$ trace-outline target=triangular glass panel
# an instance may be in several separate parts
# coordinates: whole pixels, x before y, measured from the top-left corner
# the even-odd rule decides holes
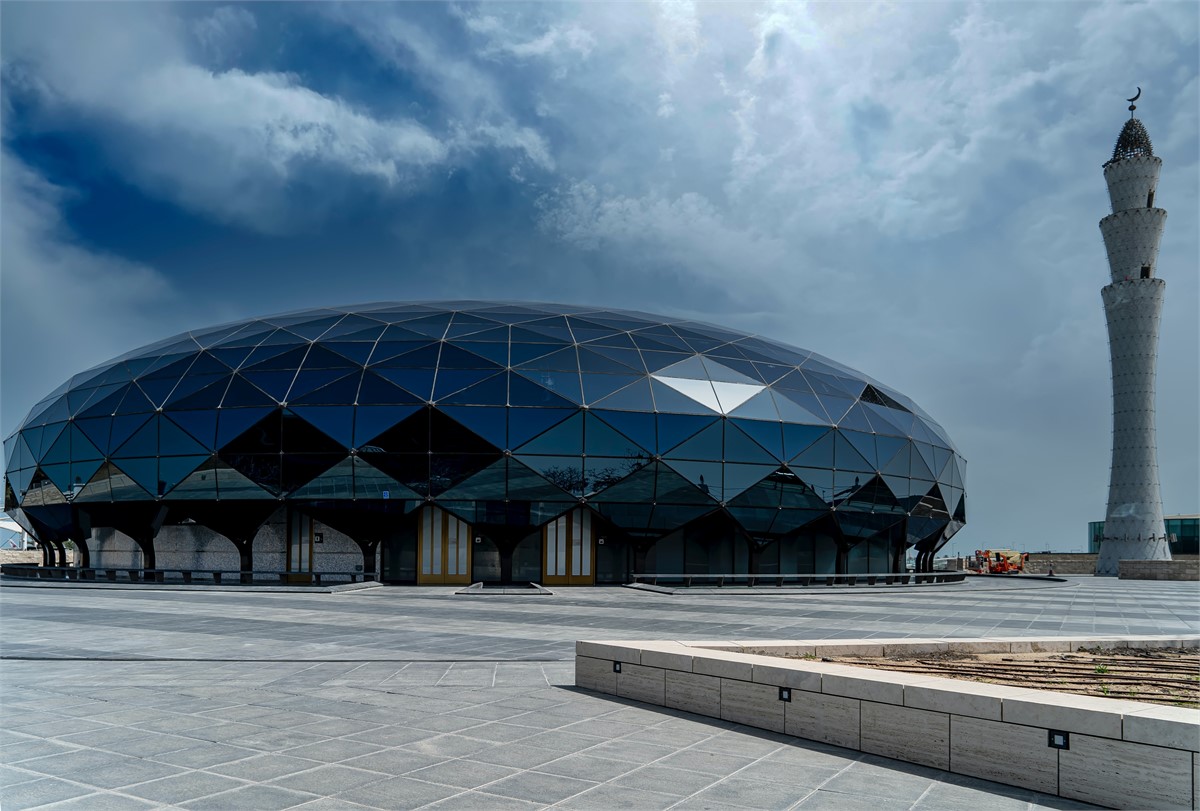
[[[221,346],[208,349],[207,353],[232,370],[240,369],[255,348],[254,344],[245,346]],[[277,351],[287,351],[283,347]]]
[[[761,384],[748,384],[713,381],[712,385],[720,405],[720,410],[724,413],[730,413],[758,394],[766,391],[765,386]]]
[[[290,403],[294,405],[328,405],[333,406],[349,404],[357,402],[360,391],[362,373],[356,372],[337,378],[331,382],[298,396],[297,387],[303,377],[305,385],[311,385],[314,381],[310,376],[316,376],[340,374],[343,370],[322,370],[313,372],[301,372],[288,395]]]
[[[519,406],[556,407],[574,407],[578,402],[562,397],[516,373],[509,373],[509,404],[515,407]],[[576,385],[578,385],[578,375],[576,375]]]
[[[861,395],[861,400],[866,403],[870,403],[887,408],[903,411],[907,411],[907,408],[884,392],[869,384],[865,386]]]
[[[267,394],[273,400],[279,402],[285,401],[289,390],[296,375],[295,370],[279,371],[256,371],[246,370],[239,375]]]
[[[650,382],[654,397],[655,411],[670,413],[705,414],[720,414],[720,405],[712,388],[712,384],[705,380],[701,381],[678,378],[659,379],[654,377]]]
[[[362,367],[367,364],[375,347],[374,343],[367,341],[336,341],[323,343],[323,346],[339,357],[348,362],[348,368]]]
[[[148,494],[157,495],[162,495],[159,485],[158,472],[158,458],[124,458],[115,461],[118,469],[126,475],[137,485]]]
[[[219,411],[218,421],[217,444],[218,448],[223,447],[243,433],[252,426],[274,411],[272,408],[224,408]]]
[[[63,495],[71,492],[71,470],[72,466],[69,462],[65,464],[53,464],[41,466],[37,471],[47,480]],[[35,475],[33,482],[35,485],[41,480]]]
[[[427,336],[438,339],[443,339],[452,314],[439,313],[435,315],[426,316],[402,322],[403,328]]]
[[[551,475],[549,479],[542,476],[541,472],[522,463],[515,457],[509,460],[508,475],[508,498],[513,501],[574,501],[579,496],[572,496],[558,484],[575,487],[582,493],[582,484],[577,462],[573,468],[569,460],[559,457],[531,457]]]
[[[167,495],[173,500],[214,500],[218,498],[216,467],[217,461],[210,456],[170,490]]]
[[[577,412],[574,408],[545,409],[539,408],[510,408],[508,412],[508,448],[514,448],[519,447],[538,435]]]
[[[710,375],[700,355],[693,355],[661,369],[654,374],[666,377],[702,381],[710,380]]]
[[[880,466],[876,469],[881,469],[889,463],[901,450],[907,446],[908,440],[898,437],[878,434],[874,437],[877,453],[876,460]]]
[[[529,342],[519,341],[515,335],[509,346],[509,359],[511,366],[515,368],[534,360],[560,351],[568,347],[563,343]]]
[[[609,357],[596,351],[580,346],[578,350],[579,369],[586,373],[609,373],[623,375],[632,375],[645,376],[645,370],[638,356],[636,367]]]
[[[238,471],[221,461],[217,461],[212,468],[217,479],[218,491],[218,498],[222,500],[259,500],[275,496],[275,489],[267,490],[255,483]]]
[[[855,402],[849,398],[839,397],[831,395],[818,395],[818,398],[827,414],[829,415],[832,422],[839,423],[850,409],[854,406]],[[868,423],[864,430],[871,431],[870,427]],[[860,423],[858,427],[863,428]]]
[[[863,431],[868,433],[874,430],[873,426],[863,413],[861,406],[855,403],[838,422],[838,427],[844,429]]]
[[[353,403],[353,397],[357,392],[357,383],[361,376],[361,371],[356,368],[355,372],[347,373],[347,369],[318,369],[312,370],[304,369],[296,373],[285,395],[287,401],[297,401],[302,397],[339,379],[348,378],[355,382],[350,399],[344,402]],[[247,373],[248,378],[252,373]]]
[[[502,406],[443,406],[438,409],[445,415],[484,439],[497,448],[507,448],[507,409]]]
[[[158,428],[159,416],[153,415],[135,432],[112,451],[111,456],[123,458],[128,457],[144,457],[155,456],[159,453]],[[114,429],[116,426],[116,420],[114,420]]]
[[[607,396],[591,403],[592,406],[614,411],[627,411],[650,412],[654,411],[654,401],[649,381],[643,377]]]
[[[61,396],[45,404],[47,405],[35,415],[28,418],[28,424],[37,425],[66,420],[71,415],[66,396]],[[148,410],[154,410],[151,406]]]
[[[328,346],[330,342],[339,339],[344,341],[367,342],[372,342],[380,336],[385,328],[384,324],[376,320],[353,314],[349,314],[321,335],[322,343]]]
[[[731,419],[729,423],[736,426],[770,454],[776,461],[782,461],[784,457],[784,450],[782,426],[779,421],[764,421],[749,419]]]
[[[127,390],[132,384],[125,384],[103,398],[90,400],[75,418],[90,417],[110,416],[118,410]]]
[[[495,371],[491,369],[460,369],[443,367],[438,370],[434,385],[433,398],[439,401],[495,375]]]
[[[478,355],[460,348],[451,343],[445,342],[441,344],[441,353],[438,359],[438,368],[443,371],[450,369],[481,369],[493,371],[498,371],[504,367],[494,362],[489,361]]]
[[[347,371],[360,368],[362,365],[334,352],[320,344],[313,344],[309,349],[303,360],[302,370],[315,370],[322,369]]]
[[[97,471],[74,496],[72,501],[76,503],[83,503],[108,502],[113,498],[109,484],[110,477],[116,470],[110,463],[104,463]]]
[[[827,469],[832,469],[834,465],[834,431],[826,431],[822,436],[814,441],[804,450],[789,460],[789,467],[805,467]],[[787,444],[787,433],[788,427],[785,423],[785,447],[789,453],[791,449]]]
[[[589,413],[589,421],[598,418],[613,427],[622,434],[629,437],[633,442],[646,452],[652,454],[657,451],[656,418],[654,414],[634,411],[612,411],[592,409]]]
[[[735,370],[731,365],[727,365],[713,358],[702,358],[708,378],[715,382],[720,382],[740,384],[760,387],[764,384],[756,378]],[[743,365],[750,366],[748,361]]]
[[[933,470],[937,476],[939,482],[950,483],[951,474],[948,468],[948,464],[952,455],[950,451],[935,444],[932,448],[934,459],[934,463]]]
[[[777,465],[728,463],[724,464],[723,500],[729,501],[772,474],[778,469]]]
[[[371,372],[402,388],[425,401],[429,401],[431,398],[436,369],[432,368],[392,368],[372,366]]]
[[[628,501],[648,505],[654,501],[657,463],[652,463],[635,471],[630,475],[619,481],[606,481],[607,487],[594,489],[588,497],[593,504]]]
[[[727,412],[732,416],[750,420],[768,420],[778,423],[780,415],[771,392],[767,389],[756,394],[734,409]],[[723,397],[720,403],[725,404]]]
[[[508,459],[500,458],[488,466],[439,494],[439,500],[488,501],[502,501],[506,498]]]
[[[604,373],[606,374],[594,374],[584,373],[581,375],[583,389],[584,401],[590,404],[595,403],[626,386],[645,378],[642,376]]]
[[[237,374],[233,376],[221,404],[221,409],[263,406],[273,406],[278,404],[278,400],[274,399],[244,379],[241,375]]]
[[[659,463],[655,494],[653,500],[661,504],[684,504],[711,505],[722,500],[722,472],[720,463],[677,460],[669,464],[665,462]]]
[[[522,370],[553,371],[577,371],[579,367],[578,358],[575,347],[571,346],[538,357],[520,364],[514,364],[514,368]]]
[[[584,450],[588,456],[612,457],[629,459],[634,458],[642,458],[652,455],[653,451],[640,446],[631,439],[618,432],[597,416],[589,412],[586,416],[584,436]]]
[[[640,352],[634,347],[630,341],[628,346],[588,345],[588,349],[599,355],[627,366],[635,372],[642,374],[646,374],[646,367]]]
[[[796,367],[792,366],[762,361],[756,361],[752,364],[756,371],[758,377],[768,384],[774,384],[783,377],[788,374],[795,371]]]
[[[259,347],[247,360],[239,371],[243,373],[249,371],[295,371],[303,362],[309,350],[309,346],[305,344],[297,347],[289,348],[283,352],[276,352],[281,347],[275,346],[267,346]]]
[[[723,458],[726,462],[764,464],[777,468],[780,460],[768,452],[760,445],[740,430],[736,424],[727,420],[724,424],[724,445]]]
[[[158,484],[164,495],[173,495],[172,490],[200,465],[211,460],[210,455],[160,457],[159,462]]]
[[[772,393],[781,418],[784,422],[828,426],[833,423],[819,400],[815,395],[789,390],[772,391]]]
[[[211,447],[203,445],[189,434],[165,417],[160,415],[157,419],[158,424],[159,438],[158,452],[160,456],[204,455],[211,453]]]
[[[790,466],[790,470],[795,474],[799,481],[811,491],[812,496],[820,500],[823,504],[832,505],[834,501],[834,476],[833,471],[826,468],[810,468]]]
[[[463,340],[455,342],[459,347],[486,360],[494,363],[501,367],[509,366],[509,347],[507,339],[507,329],[504,329],[504,339],[492,341],[478,340],[479,336],[471,336],[471,340]]]
[[[578,456],[583,452],[584,420],[582,413],[577,413],[568,419],[558,424],[517,448],[521,454],[544,455],[567,455]]]
[[[354,458],[353,462],[355,498],[378,500],[409,500],[424,499],[417,492],[359,458]]]
[[[428,340],[415,340],[382,340],[377,343],[369,359],[370,366],[382,365],[390,367],[397,366],[403,368],[417,365],[417,358],[408,358],[408,354],[421,350],[426,353],[418,358],[425,358],[425,365],[429,368],[436,366],[437,352],[437,344],[431,345]]]
[[[508,374],[501,372],[481,382],[453,394],[439,401],[439,406],[450,405],[471,405],[504,406],[508,400]]]
[[[125,395],[116,411],[119,413],[154,413],[157,407],[149,400],[136,384],[131,384],[126,390]]]
[[[424,404],[425,400],[410,392],[380,377],[371,370],[363,373],[356,401],[360,406],[391,405],[413,405]]]
[[[915,492],[912,481],[906,476],[896,476],[884,474],[881,478],[897,502],[907,509],[911,509],[924,493],[923,489],[919,492]]]
[[[849,442],[866,463],[868,469],[873,471],[878,469],[878,454],[874,435],[851,430],[838,430],[840,440]],[[838,460],[836,466],[840,469],[861,469],[859,468],[844,468]]]
[[[557,488],[564,493],[569,493],[576,498],[581,498],[583,494],[588,492],[587,478],[583,473],[583,458],[576,456],[544,456],[523,455],[511,457],[531,470],[535,470],[542,479]]]
[[[72,414],[78,415],[92,403],[100,403],[114,394],[123,390],[127,383],[115,383],[91,388],[72,391],[68,391],[68,404]]]
[[[932,446],[923,442],[914,442],[913,446],[920,456],[914,454],[912,461],[911,475],[915,478],[930,480],[936,480],[934,472],[936,465]]]
[[[353,447],[360,448],[371,443],[377,437],[405,420],[424,407],[415,405],[393,406],[360,406],[355,409],[355,422]]]
[[[872,425],[877,433],[908,438],[911,434],[911,428],[913,420],[913,414],[894,410],[867,403],[863,406]]]
[[[164,407],[171,410],[185,410],[216,409],[222,402],[232,377],[229,375],[215,376],[205,376],[196,381],[186,380],[181,383],[167,400]],[[189,391],[195,382],[202,386],[194,391]]]
[[[642,360],[648,372],[653,373],[660,373],[667,367],[694,356],[684,352],[670,351],[656,351],[641,345]],[[640,344],[644,344],[645,339],[641,339]]]
[[[932,433],[922,419],[915,417],[912,428],[912,439],[926,443],[933,443],[937,441]]]
[[[571,372],[557,371],[536,371],[520,371],[519,374],[553,393],[574,403],[581,404],[583,400],[580,384],[580,374],[576,371]]]
[[[69,463],[71,456],[71,437],[72,431],[68,422],[58,433],[58,437],[46,447],[45,437],[42,444],[45,449],[37,458],[38,463],[42,465],[64,463]]]
[[[355,498],[354,472],[355,474],[354,458],[346,457],[316,477],[289,493],[290,499],[345,500]]]
[[[722,421],[717,421],[710,426],[663,453],[664,457],[675,459],[683,459],[717,461],[723,459],[723,446],[724,434]]]
[[[355,409],[351,406],[293,406],[290,411],[335,441],[344,448],[353,447],[353,432]]]
[[[879,469],[882,473],[896,476],[909,477],[911,470],[911,447],[907,439],[891,459],[883,463]]]

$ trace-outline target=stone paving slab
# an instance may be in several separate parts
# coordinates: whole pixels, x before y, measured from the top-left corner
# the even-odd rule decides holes
[[[574,641],[598,634],[624,639],[724,639],[1015,636],[1071,632],[1181,634],[1200,630],[1189,585],[1086,579],[1056,586],[880,595],[663,596],[618,589],[560,590],[551,597],[460,600],[444,589],[382,588],[339,594],[298,594],[0,588],[0,804],[3,808],[376,809],[413,808],[709,808],[1030,809],[1090,806],[679,712],[577,690],[572,686]]]

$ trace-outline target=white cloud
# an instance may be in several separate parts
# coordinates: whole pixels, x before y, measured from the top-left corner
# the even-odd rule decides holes
[[[191,27],[196,40],[213,61],[219,64],[227,63],[248,48],[257,29],[256,17],[249,11],[243,7],[222,6],[193,22]]]
[[[252,73],[232,68],[214,72],[186,61],[176,22],[139,7],[49,6],[25,10],[9,25],[6,52],[11,74],[35,77],[22,87],[34,93],[37,105],[32,125],[48,129],[70,127],[81,116],[109,134],[105,146],[130,179],[152,194],[219,219],[266,231],[288,231],[336,202],[336,194],[297,196],[311,174],[327,169],[406,189],[430,167],[446,163],[450,148],[415,120],[381,120],[338,99],[308,89],[292,74],[269,72]],[[220,35],[212,26],[200,28],[211,43]],[[236,23],[225,19],[222,31]]]
[[[3,268],[2,327],[0,334],[5,382],[2,413],[0,418],[5,436],[34,404],[21,396],[49,392],[63,381],[63,368],[79,371],[172,332],[187,308],[161,273],[150,267],[88,249],[75,241],[61,219],[60,208],[72,198],[72,191],[51,184],[5,149],[0,156],[0,197],[3,201],[3,215],[0,219],[0,264]]]

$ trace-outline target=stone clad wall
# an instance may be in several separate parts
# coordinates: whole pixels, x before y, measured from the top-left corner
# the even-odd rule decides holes
[[[1200,581],[1200,557],[1188,556],[1169,561],[1149,560],[1120,560],[1119,565],[1119,579],[1148,580]]]
[[[1045,574],[1052,568],[1056,574],[1094,574],[1098,555],[1094,553],[1031,553],[1026,563],[1025,573],[1036,574]]]
[[[578,687],[937,768],[1115,808],[1197,808],[1196,772],[1200,765],[1200,710],[971,682],[918,674],[872,670],[818,660],[823,656],[849,654],[878,656],[930,651],[1004,652],[1069,651],[1098,644],[1171,647],[1200,645],[1200,638],[1133,637],[1118,639],[877,640],[726,642],[576,642],[576,683]],[[786,660],[777,655],[813,657]]]

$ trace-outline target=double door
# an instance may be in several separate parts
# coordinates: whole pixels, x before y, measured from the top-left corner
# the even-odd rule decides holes
[[[584,508],[576,508],[551,522],[543,527],[543,585],[593,585],[595,581],[595,541],[591,513]]]
[[[471,581],[471,529],[470,525],[436,506],[428,506],[421,513],[418,532],[418,583],[425,585],[468,585]]]

